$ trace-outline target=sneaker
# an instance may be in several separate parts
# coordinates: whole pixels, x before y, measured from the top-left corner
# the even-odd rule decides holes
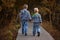
[[[40,36],[40,32],[39,31],[37,36],[39,37]]]
[[[27,33],[25,33],[25,36],[27,36]]]

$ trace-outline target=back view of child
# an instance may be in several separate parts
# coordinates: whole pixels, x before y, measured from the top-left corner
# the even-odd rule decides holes
[[[40,36],[40,27],[39,27],[42,21],[41,16],[39,13],[39,12],[38,8],[34,8],[34,15],[32,16],[33,28],[33,35],[34,37],[37,32],[37,36]]]

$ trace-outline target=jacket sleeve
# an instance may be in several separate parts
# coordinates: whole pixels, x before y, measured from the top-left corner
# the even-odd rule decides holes
[[[39,14],[40,24],[42,21],[41,14],[40,16]]]
[[[31,20],[31,18],[32,20],[31,15],[29,11],[28,14],[29,20]]]

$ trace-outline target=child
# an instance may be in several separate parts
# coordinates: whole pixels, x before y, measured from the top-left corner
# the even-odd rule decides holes
[[[31,20],[31,16],[29,11],[26,9],[28,9],[28,5],[26,4],[24,4],[24,6],[20,13],[20,17],[22,25],[22,35],[23,33],[26,37],[27,36],[28,26],[28,21]]]
[[[32,16],[33,24],[33,35],[34,37],[37,32],[38,35],[36,36],[40,36],[40,29],[39,25],[40,25],[42,21],[41,16],[39,13],[39,12],[38,8],[34,8],[34,15]]]

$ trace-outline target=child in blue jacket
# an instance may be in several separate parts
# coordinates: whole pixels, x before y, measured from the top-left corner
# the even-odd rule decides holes
[[[39,27],[42,21],[41,16],[39,13],[39,12],[38,8],[34,8],[34,15],[32,16],[33,28],[33,35],[34,37],[37,32],[37,36],[40,36],[40,27]]]
[[[31,20],[31,16],[29,11],[26,9],[28,9],[28,5],[26,4],[24,4],[24,8],[21,10],[20,14],[20,18],[22,25],[22,35],[23,33],[26,37],[27,35],[27,33],[28,29],[27,31],[28,27],[28,21]]]

